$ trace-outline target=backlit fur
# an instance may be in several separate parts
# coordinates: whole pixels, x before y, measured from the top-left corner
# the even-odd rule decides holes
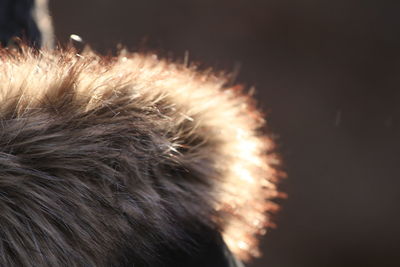
[[[228,87],[226,77],[207,71],[199,71],[194,67],[162,60],[153,55],[128,53],[106,58],[89,51],[79,55],[73,49],[49,51],[32,51],[27,47],[21,51],[2,49],[0,55],[0,260],[1,266],[115,266],[132,256],[137,266],[149,264],[156,259],[159,246],[179,246],[186,232],[205,225],[221,231],[226,242],[232,251],[243,260],[257,255],[257,236],[264,233],[269,223],[268,214],[276,206],[269,201],[276,196],[276,158],[271,151],[273,147],[270,139],[260,131],[265,122],[261,113],[255,108],[252,98],[243,92],[241,86]]]

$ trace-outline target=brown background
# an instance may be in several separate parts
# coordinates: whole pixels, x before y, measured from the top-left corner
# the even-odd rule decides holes
[[[278,228],[269,232],[263,241],[264,257],[253,262],[249,267],[275,267],[400,266],[400,182],[399,177],[400,121],[399,94],[400,46],[400,1],[338,0],[334,1],[312,0],[295,1],[281,0],[142,0],[50,1],[58,41],[66,42],[71,33],[78,34],[100,52],[112,51],[119,42],[134,50],[144,46],[167,56],[182,59],[187,50],[190,59],[218,69],[233,70],[241,66],[237,81],[257,88],[260,107],[269,114],[269,127],[276,135],[289,177],[281,184],[281,189],[289,194],[289,198],[282,202],[282,210],[277,217]]]

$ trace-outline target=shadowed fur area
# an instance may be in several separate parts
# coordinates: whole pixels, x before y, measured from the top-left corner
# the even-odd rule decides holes
[[[205,229],[212,229],[221,233],[225,242],[235,255],[245,260],[258,255],[257,239],[269,225],[269,213],[277,207],[270,200],[277,196],[275,184],[279,173],[276,168],[279,162],[273,151],[273,142],[261,130],[265,125],[263,114],[256,109],[254,102],[241,86],[227,86],[227,77],[207,71],[199,71],[195,67],[160,59],[153,55],[123,52],[117,57],[102,57],[89,50],[80,54],[72,49],[48,51],[36,51],[23,46],[21,49],[0,49],[0,266],[133,266],[161,266],[166,249],[189,252],[196,249],[197,239],[193,235],[208,239]]]

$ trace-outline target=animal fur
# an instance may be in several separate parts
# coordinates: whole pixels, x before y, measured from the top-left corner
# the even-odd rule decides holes
[[[158,59],[153,55],[123,53],[116,57],[106,58],[89,51],[79,55],[73,49],[49,51],[33,51],[23,46],[22,51],[0,49],[0,262],[2,266],[117,266],[133,260],[136,266],[147,266],[157,261],[162,247],[178,247],[184,249],[191,245],[184,237],[205,227],[220,231],[231,250],[243,260],[257,255],[257,236],[264,233],[269,223],[268,213],[276,207],[270,200],[276,196],[277,161],[272,152],[272,141],[260,131],[265,122],[262,115],[255,107],[253,99],[244,93],[241,86],[228,87],[226,77],[208,71],[202,72],[193,67]]]

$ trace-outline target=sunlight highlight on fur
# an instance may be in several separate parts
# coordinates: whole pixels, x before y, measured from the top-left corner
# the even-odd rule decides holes
[[[88,49],[79,55],[73,49],[35,52],[24,46],[21,52],[4,49],[0,51],[0,116],[4,121],[8,115],[9,121],[26,119],[28,125],[31,116],[43,118],[43,125],[35,125],[42,134],[55,125],[61,129],[63,133],[52,133],[55,139],[58,134],[78,133],[86,138],[112,133],[116,136],[130,135],[130,143],[124,143],[119,156],[121,161],[105,167],[113,173],[123,169],[122,161],[131,169],[147,153],[154,157],[154,171],[158,176],[135,178],[155,195],[152,200],[159,205],[167,205],[161,198],[162,194],[150,186],[160,183],[171,196],[170,201],[185,205],[185,216],[206,223],[210,220],[222,230],[224,238],[230,249],[240,258],[246,260],[259,255],[258,237],[266,233],[266,228],[271,225],[270,215],[277,207],[271,200],[279,195],[275,185],[280,175],[278,169],[279,161],[274,152],[273,141],[261,131],[266,124],[264,116],[255,106],[254,100],[239,86],[227,87],[228,79],[222,75],[215,74],[210,71],[199,71],[195,67],[160,59],[156,56],[122,51],[120,56],[112,58],[101,57]],[[164,214],[154,214],[154,225],[161,229],[174,227],[170,218],[158,219]],[[124,186],[132,196],[141,196],[141,191],[124,178]],[[141,209],[123,199],[116,203],[131,212]],[[104,123],[90,126],[91,121],[80,122],[78,118],[91,117]],[[71,125],[60,122],[67,115],[71,115]],[[118,125],[118,131],[114,133],[106,124]],[[59,146],[65,149],[74,149],[61,142]],[[124,147],[131,149],[129,153],[123,154]],[[162,173],[161,167],[172,173]],[[117,243],[109,232],[110,240]],[[174,208],[161,206],[160,209]],[[128,155],[133,155],[130,163]],[[103,145],[109,145],[106,139]],[[156,180],[150,184],[149,179]]]

